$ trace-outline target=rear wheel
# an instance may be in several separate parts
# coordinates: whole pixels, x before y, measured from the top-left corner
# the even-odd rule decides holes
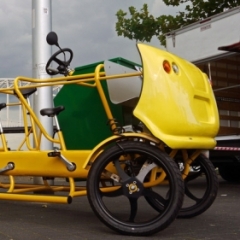
[[[201,214],[205,211],[211,206],[215,199],[217,195],[218,189],[218,178],[215,170],[213,165],[208,158],[203,155],[199,155],[196,160],[192,163],[190,172],[184,181],[185,191],[184,201],[181,209],[178,214],[178,218],[189,218],[197,216]],[[153,208],[157,209],[161,209],[161,205],[155,198],[146,197],[146,199]],[[180,157],[177,161],[178,165],[183,167],[184,165]]]
[[[185,189],[185,194],[183,206],[179,212],[178,217],[181,218],[189,218],[197,216],[201,214],[207,210],[213,203],[217,195],[218,189],[218,179],[216,171],[213,165],[210,160],[201,154],[196,160],[192,163],[190,172],[184,181]]]
[[[94,161],[89,172],[87,183],[87,194],[90,205],[95,213],[103,223],[112,229],[122,234],[135,235],[150,235],[164,229],[174,221],[182,205],[184,193],[183,181],[180,172],[175,163],[168,155],[157,148],[146,143],[140,142],[125,141],[116,143],[116,145],[106,150]],[[146,201],[146,197],[153,199],[157,199],[159,206],[157,210]]]

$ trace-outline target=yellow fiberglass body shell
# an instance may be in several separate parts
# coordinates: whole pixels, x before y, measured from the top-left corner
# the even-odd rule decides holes
[[[143,85],[139,101],[134,111],[134,115],[143,122],[153,135],[164,142],[170,147],[174,149],[212,149],[216,144],[215,138],[219,129],[219,118],[218,111],[214,95],[210,84],[207,75],[191,63],[168,52],[145,44],[139,43],[138,48],[141,55],[143,67]],[[177,71],[172,70],[168,73],[163,69],[163,61],[167,61],[172,65],[177,66]]]

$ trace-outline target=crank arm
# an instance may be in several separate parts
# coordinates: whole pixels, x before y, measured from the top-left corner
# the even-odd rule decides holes
[[[61,152],[60,152],[56,149],[54,149],[54,152],[49,152],[48,155],[50,157],[56,157],[60,158],[61,162],[62,161],[69,171],[74,171],[76,169],[76,165],[73,163],[69,161],[62,155],[61,156]]]
[[[1,169],[0,168],[0,173],[1,173],[14,169],[14,163],[8,163],[6,166]]]
[[[76,165],[67,160],[64,156],[60,154],[59,157],[61,160],[66,166],[69,171],[74,171],[76,169]]]

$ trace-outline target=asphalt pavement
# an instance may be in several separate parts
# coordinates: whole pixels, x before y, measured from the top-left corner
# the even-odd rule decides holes
[[[83,239],[88,240],[92,239],[117,240],[123,239],[140,240],[144,239],[179,240],[240,240],[240,184],[234,184],[226,182],[219,177],[219,189],[217,198],[211,207],[204,213],[194,218],[188,219],[177,219],[166,229],[152,236],[146,237],[139,237],[123,236],[114,232],[101,223],[91,210],[88,202],[87,197],[74,198],[73,203],[69,205],[36,203],[9,201],[0,201],[0,240],[75,240]]]

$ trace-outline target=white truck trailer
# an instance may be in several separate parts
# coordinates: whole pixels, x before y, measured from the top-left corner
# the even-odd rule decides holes
[[[203,71],[208,74],[210,80],[211,80],[219,111],[220,119],[220,129],[217,138],[217,147],[209,152],[209,158],[218,169],[221,176],[228,181],[240,181],[240,7],[237,7],[200,21],[199,21],[177,30],[171,32],[166,36],[167,50],[177,55],[190,61],[195,64]]]

